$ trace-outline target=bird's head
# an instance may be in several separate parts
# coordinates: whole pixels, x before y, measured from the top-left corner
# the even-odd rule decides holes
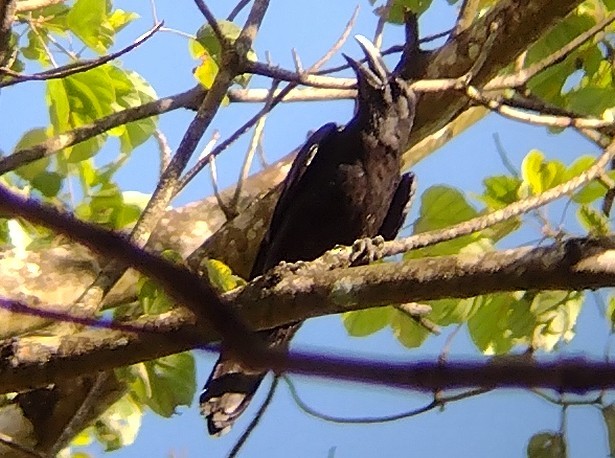
[[[362,123],[367,123],[367,127],[377,132],[387,144],[397,149],[406,147],[414,119],[415,109],[417,99],[409,84],[395,72],[389,72],[379,51],[370,40],[358,34],[355,38],[365,54],[367,63],[363,64],[345,55],[344,56],[350,66],[356,74],[358,94],[357,98],[356,115],[357,120]]]

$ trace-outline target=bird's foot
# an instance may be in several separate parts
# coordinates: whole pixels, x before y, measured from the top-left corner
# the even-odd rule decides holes
[[[383,257],[384,253],[384,245],[385,239],[381,236],[377,236],[372,238],[363,238],[358,240],[353,243],[352,250],[350,257],[350,265],[353,266],[368,264]]]
[[[265,285],[270,288],[274,286],[278,283],[285,277],[292,274],[295,274],[304,269],[307,263],[303,261],[298,261],[290,263],[285,261],[281,261],[280,263],[265,273],[262,277]]]

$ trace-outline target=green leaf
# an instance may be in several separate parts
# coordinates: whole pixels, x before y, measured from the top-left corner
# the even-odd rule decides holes
[[[196,372],[194,358],[189,352],[184,352],[135,365],[137,378],[132,385],[133,394],[158,414],[164,417],[169,417],[175,413],[177,407],[181,405],[190,406],[196,391]]]
[[[609,456],[615,455],[615,404],[610,404],[602,408],[601,410],[608,436]]]
[[[205,50],[201,55],[201,63],[194,71],[194,75],[195,77],[205,89],[210,89],[215,79],[219,70],[218,64],[216,62]]]
[[[60,79],[48,81],[46,95],[47,102],[54,134],[62,133],[91,122],[112,113],[116,104],[116,97],[113,80],[109,74],[110,65],[106,65]],[[58,158],[70,163],[79,162],[92,156],[101,148],[106,135],[100,135],[65,150]]]
[[[92,428],[87,428],[78,434],[72,439],[71,444],[73,446],[80,447],[84,447],[90,445],[93,441],[92,432]]]
[[[485,189],[482,195],[478,196],[480,200],[484,202],[490,210],[497,210],[517,201],[519,199],[518,192],[522,182],[518,178],[504,175],[500,175],[498,176],[489,177],[483,180],[483,184]]]
[[[566,97],[567,106],[571,111],[585,115],[602,118],[605,111],[615,106],[615,88],[611,87],[591,87],[581,87],[569,93]]]
[[[143,209],[134,201],[125,202],[124,195],[115,184],[108,182],[103,184],[99,190],[91,194],[84,202],[77,206],[75,213],[82,219],[88,220],[108,227],[112,229],[120,229],[136,221]]]
[[[592,235],[607,235],[610,231],[610,224],[608,219],[604,213],[588,205],[581,205],[577,211],[577,217],[581,225]]]
[[[40,191],[45,197],[49,198],[57,196],[63,184],[64,176],[61,175],[55,172],[47,172],[45,171],[35,176],[31,181],[32,186],[36,189]]]
[[[133,443],[141,426],[142,412],[138,405],[133,401],[129,395],[125,395],[118,401],[111,406],[96,422],[93,427],[96,436],[99,442],[104,446],[106,451],[116,450]]]
[[[216,259],[209,259],[205,258],[201,264],[201,269],[206,271],[211,284],[217,289],[222,292],[229,291],[246,284],[245,280],[238,276],[233,274],[232,270],[224,263]]]
[[[559,161],[546,161],[542,152],[535,150],[531,150],[525,157],[522,164],[522,175],[524,182],[528,184],[533,194],[538,195],[542,193],[546,190],[555,186],[561,183],[566,171],[564,164]]]
[[[606,317],[609,321],[611,325],[611,329],[615,331],[615,296],[610,296],[606,312]]]
[[[49,157],[45,157],[20,167],[15,170],[15,173],[24,179],[29,181],[33,179],[38,175],[46,171],[50,161]],[[23,135],[16,145],[13,151],[18,151],[22,149],[27,148],[40,143],[47,139],[46,128],[34,128],[23,134]]]
[[[453,188],[441,185],[428,188],[423,194],[421,198],[421,206],[419,216],[415,224],[415,233],[419,233],[442,228],[470,219],[477,216],[477,212],[466,200],[461,192]]]
[[[397,310],[394,309],[390,311],[391,315],[390,325],[394,335],[401,344],[408,348],[418,348],[426,339],[429,335],[429,331],[423,327],[416,323],[417,322],[405,314]]]
[[[426,11],[432,4],[432,0],[395,0],[391,5],[387,19],[387,22],[398,24],[404,24],[404,13],[407,9],[418,15],[420,15]],[[384,10],[377,7],[376,13],[380,16]]]
[[[580,204],[589,204],[604,196],[608,188],[601,180],[594,179],[574,194],[572,198],[573,201]],[[595,162],[595,157],[590,155],[583,155],[568,167],[564,176],[564,181],[572,179],[589,169]],[[615,179],[615,171],[610,171],[606,174],[612,179]]]
[[[563,435],[559,433],[547,431],[533,435],[527,446],[527,454],[528,458],[564,458],[567,456],[565,439]]]
[[[529,50],[524,61],[526,67],[542,59],[560,49],[577,36],[591,27],[595,24],[595,20],[587,16],[573,14],[559,22],[538,40]],[[530,80],[528,86],[533,93],[550,102],[564,106],[562,102],[562,91],[570,75],[577,70],[576,61],[580,54],[576,52],[571,54],[564,61],[540,73]]]
[[[342,313],[342,321],[349,335],[356,337],[363,337],[374,333],[382,329],[389,323],[391,308],[389,307],[381,307],[377,308],[373,308],[351,312]]]
[[[173,308],[175,304],[164,291],[164,290],[158,287],[158,285],[147,277],[141,277],[138,283],[138,298],[144,313],[154,315],[166,312]]]
[[[523,297],[519,298],[514,294],[506,293],[483,296],[482,303],[477,307],[475,313],[468,319],[468,328],[471,338],[479,350],[488,355],[508,353],[515,345],[529,342],[528,338],[535,326],[535,318],[530,311],[530,303]]]
[[[42,66],[45,67],[49,66],[51,63],[47,52],[45,46],[48,42],[48,36],[44,29],[38,34],[30,29],[27,34],[28,41],[26,46],[20,49],[22,54],[26,59],[36,61]]]
[[[462,193],[454,188],[439,185],[431,187],[425,191],[421,197],[421,207],[419,211],[419,217],[414,225],[414,234],[442,228],[476,217],[478,213],[466,200]],[[479,232],[425,248],[411,251],[404,255],[404,259],[413,259],[428,256],[438,256],[458,253],[460,249],[483,237]]]
[[[484,302],[483,296],[478,297],[463,299],[443,299],[426,302],[432,309],[428,317],[430,320],[439,325],[444,326],[466,322]]]
[[[136,72],[128,71],[123,70],[117,67],[109,66],[108,71],[109,75],[113,82],[115,93],[115,99],[116,109],[126,109],[142,105],[145,103],[155,100],[157,96],[154,90],[148,82]],[[157,121],[158,117],[149,117],[138,121],[134,121],[123,125],[119,132],[113,131],[109,133],[119,135],[121,144],[121,152],[126,154],[149,139],[156,130]]]
[[[110,3],[108,0],[76,0],[75,4],[71,8],[67,16],[67,24],[76,36],[85,44],[93,50],[101,54],[105,52],[113,43],[113,39],[116,32],[109,21]]]
[[[23,13],[24,19],[31,21],[36,24],[37,32],[54,32],[58,34],[65,35],[68,28],[67,23],[67,16],[71,8],[64,4],[54,4]]]
[[[566,342],[571,341],[575,334],[574,330],[584,299],[583,292],[557,291],[544,291],[535,295],[530,306],[530,312],[535,315],[536,322],[536,326],[530,335],[532,339],[531,342],[533,348],[551,352],[560,341]]]
[[[116,33],[118,32],[131,22],[140,17],[139,15],[133,12],[127,12],[120,9],[115,9],[112,13],[108,18],[109,25],[111,26]]]
[[[208,25],[204,25],[197,31],[196,40],[190,40],[189,47],[190,52],[193,57],[201,60],[201,64],[195,70],[194,74],[198,81],[206,88],[210,88],[221,64],[221,46],[212,28]],[[232,22],[223,20],[217,23],[222,34],[229,42],[233,43],[239,36],[241,32],[241,28]],[[250,73],[236,76],[234,82],[246,87],[251,77]],[[246,58],[253,62],[257,60],[257,54],[251,49],[246,53]]]

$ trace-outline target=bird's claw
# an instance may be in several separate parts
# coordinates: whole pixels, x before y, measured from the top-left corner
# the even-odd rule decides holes
[[[352,246],[352,252],[350,256],[350,265],[353,266],[368,264],[371,262],[381,259],[384,253],[384,245],[385,239],[381,235],[371,238],[363,238],[354,242]]]

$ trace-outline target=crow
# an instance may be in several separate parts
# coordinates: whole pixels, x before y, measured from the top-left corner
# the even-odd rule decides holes
[[[394,238],[403,223],[414,188],[413,173],[400,174],[401,155],[407,146],[413,123],[417,97],[397,70],[389,73],[379,52],[371,42],[362,36],[356,36],[366,58],[366,66],[344,55],[356,75],[358,92],[353,119],[343,127],[330,122],[314,133],[300,150],[285,180],[267,232],[261,244],[252,269],[250,279],[262,275],[282,261],[292,262],[313,260],[337,245],[350,245],[357,240],[379,235],[388,240]],[[246,408],[266,373],[246,370],[223,351],[200,396],[201,413],[206,417],[210,435],[220,435],[228,431],[236,419]],[[268,345],[286,347],[299,326],[299,324],[258,332]]]

